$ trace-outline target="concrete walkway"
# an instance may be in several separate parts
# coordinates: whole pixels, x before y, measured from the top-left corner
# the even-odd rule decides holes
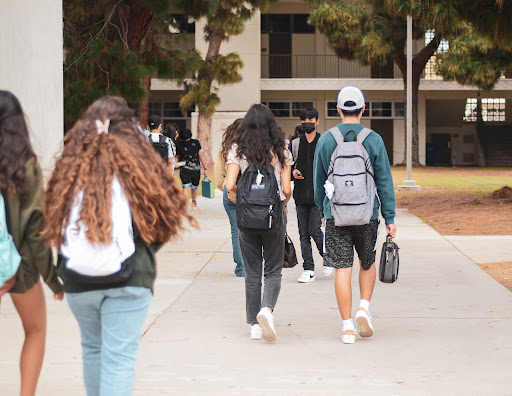
[[[444,238],[417,218],[401,210],[396,219],[401,260],[400,276],[396,285],[377,284],[371,306],[375,329],[374,338],[357,339],[355,346],[341,343],[341,324],[333,288],[334,275],[324,278],[319,264],[315,283],[299,284],[295,281],[303,269],[299,266],[283,270],[282,290],[275,313],[278,341],[274,344],[250,340],[245,318],[244,280],[234,276],[228,221],[223,209],[219,191],[215,200],[199,199],[201,230],[185,234],[183,238],[168,244],[158,253],[159,271],[155,296],[145,328],[137,369],[136,396],[155,395],[429,395],[512,395],[510,372],[512,357],[512,294],[475,265],[475,254],[491,255],[483,250],[492,245],[487,241],[474,251],[475,243]],[[53,301],[48,293],[48,337],[46,357],[39,387],[39,395],[84,395],[81,373],[81,354],[78,327],[66,304]],[[0,311],[0,395],[5,396],[16,395],[18,384],[18,358],[22,340],[22,328],[9,298],[4,298]],[[295,213],[291,207],[288,230],[298,250],[299,244]],[[354,276],[354,310],[359,300],[356,270]],[[315,253],[318,265],[321,258]]]

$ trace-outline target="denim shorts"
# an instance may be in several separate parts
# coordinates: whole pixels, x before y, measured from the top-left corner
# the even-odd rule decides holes
[[[377,235],[378,237],[379,219],[371,220],[367,225],[336,227],[333,219],[326,219],[325,242],[324,265],[329,267],[338,268],[352,268],[354,259],[354,246],[364,269],[368,270],[375,261]]]

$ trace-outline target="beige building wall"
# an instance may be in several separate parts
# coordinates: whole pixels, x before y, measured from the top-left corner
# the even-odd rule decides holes
[[[220,87],[218,92],[221,102],[212,118],[212,157],[215,158],[219,150],[224,129],[236,119],[242,117],[252,104],[260,103],[261,99],[260,81],[261,71],[261,62],[260,58],[261,48],[261,20],[260,13],[258,10],[246,24],[244,32],[240,35],[231,37],[221,44],[221,54],[235,52],[239,54],[244,64],[241,71],[242,79],[240,83]],[[208,44],[204,39],[203,31],[205,19],[196,22],[195,48],[204,55],[206,53]],[[192,113],[191,128],[194,136],[197,132],[198,112]]]
[[[62,2],[51,0],[26,0],[21,2],[7,1],[2,2],[0,14],[0,25],[2,29],[0,36],[0,89],[10,91],[18,97],[27,116],[33,145],[45,174],[48,175],[54,164],[53,158],[61,147],[63,132],[63,75]]]

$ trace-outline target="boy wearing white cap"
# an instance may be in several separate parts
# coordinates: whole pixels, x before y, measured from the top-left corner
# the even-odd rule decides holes
[[[359,327],[359,337],[369,337],[373,335],[373,327],[369,310],[369,306],[376,279],[375,254],[379,223],[379,200],[381,204],[381,214],[385,221],[387,233],[394,237],[397,231],[394,224],[395,210],[395,194],[390,165],[382,138],[374,131],[370,132],[362,144],[368,155],[376,187],[376,197],[371,218],[368,224],[345,226],[336,226],[331,211],[331,204],[323,186],[327,179],[332,155],[338,145],[333,133],[340,133],[347,142],[353,141],[365,128],[360,122],[365,106],[365,100],[362,92],[357,87],[349,86],[342,89],[338,94],[337,109],[342,121],[333,132],[323,134],[318,141],[313,165],[315,202],[319,208],[326,229],[325,240],[324,265],[336,268],[335,292],[343,323],[342,338],[343,343],[355,343],[356,329],[352,317],[352,299],[351,278],[355,247],[361,265],[359,279],[361,298],[355,317]]]

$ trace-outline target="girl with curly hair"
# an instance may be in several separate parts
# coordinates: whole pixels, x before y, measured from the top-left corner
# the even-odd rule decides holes
[[[223,191],[223,205],[228,216],[230,224],[233,255],[233,259],[236,264],[234,272],[237,277],[245,277],[245,271],[243,259],[240,247],[239,237],[236,214],[236,201],[229,199],[231,198],[226,189],[226,165],[227,155],[230,150],[238,132],[238,129],[243,119],[239,118],[226,128],[222,140],[221,149],[215,162],[215,175],[216,187]]]
[[[251,339],[264,339],[269,342],[273,342],[277,339],[273,321],[273,311],[277,301],[281,286],[281,274],[284,261],[285,229],[286,216],[283,212],[282,218],[284,219],[274,232],[261,232],[246,230],[239,227],[239,237],[245,268],[246,311],[247,323],[251,325]],[[227,156],[227,165],[226,188],[230,195],[236,198],[237,188],[237,178],[240,171],[243,173],[249,166],[249,162],[253,163],[258,170],[265,170],[272,166],[277,182],[284,212],[287,204],[291,197],[291,167],[293,160],[282,132],[278,126],[274,116],[267,106],[260,104],[255,104],[250,108],[242,121],[231,148]],[[264,287],[262,292],[262,271],[264,276]]]
[[[59,248],[60,252],[57,270],[63,281],[69,305],[80,327],[82,341],[84,382],[88,395],[131,395],[135,378],[135,367],[141,334],[151,300],[156,273],[155,252],[163,244],[183,230],[185,219],[197,227],[196,220],[187,213],[187,199],[152,147],[138,130],[131,111],[123,99],[115,97],[102,97],[89,107],[83,119],[79,120],[64,138],[64,146],[48,184],[42,210],[47,221],[44,233],[50,245]],[[115,279],[99,276],[112,273],[113,262],[120,275]]]
[[[43,288],[40,279],[40,275],[55,294],[54,299],[63,300],[63,289],[52,263],[50,250],[45,244],[41,231],[43,227],[42,205],[43,191],[42,173],[30,141],[28,128],[20,102],[10,91],[0,91],[0,190],[4,198],[7,228],[22,259],[16,275],[0,287],[0,297],[8,292],[21,319],[25,334],[25,338],[20,360],[21,380],[21,395],[34,395],[42,366],[45,351],[46,329],[46,306]]]

